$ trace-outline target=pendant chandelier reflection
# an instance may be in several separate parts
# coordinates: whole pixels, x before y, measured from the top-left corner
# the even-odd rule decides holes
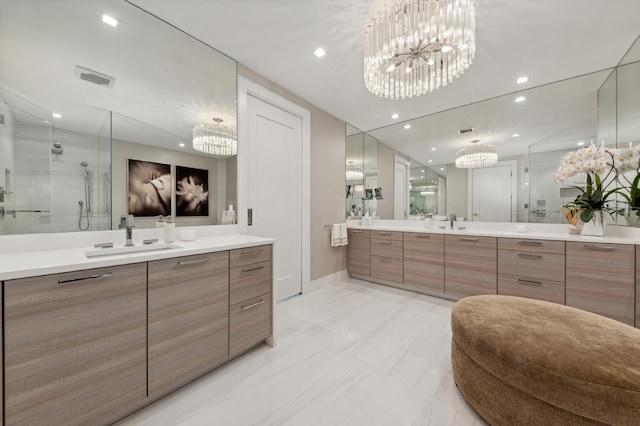
[[[495,146],[487,144],[483,145],[478,145],[479,140],[470,141],[473,145],[470,147],[460,149],[456,154],[455,166],[458,168],[480,168],[496,164],[498,162],[498,158]]]
[[[363,179],[364,178],[364,174],[357,166],[353,166],[354,161],[348,161],[348,165],[346,171],[346,180],[349,181],[358,181]]]
[[[386,8],[367,30],[364,46],[364,78],[367,89],[377,96],[393,99],[409,98],[430,92],[444,86],[460,76],[472,63],[475,55],[475,0],[401,0]]]
[[[200,123],[193,127],[193,139],[192,143],[194,149],[200,152],[205,153],[217,158],[228,158],[237,155],[237,139],[233,130],[228,126],[220,124],[224,121],[220,118],[214,118],[213,121],[217,124]]]

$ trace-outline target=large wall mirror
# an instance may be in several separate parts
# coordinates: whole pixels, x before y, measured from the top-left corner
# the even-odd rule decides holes
[[[209,225],[233,222],[233,216],[226,214],[237,201],[236,154],[236,62],[219,52],[125,1],[117,0],[4,1],[0,18],[0,234],[12,234],[117,229],[119,215],[134,213],[137,227],[153,227],[158,214],[173,216],[178,225]],[[232,150],[211,155],[210,148],[194,149],[194,139],[205,142],[228,142]],[[115,27],[103,21],[103,15],[110,16]],[[205,130],[194,134],[196,126]]]
[[[380,143],[411,160],[410,217],[419,219],[424,213],[443,217],[452,214],[474,221],[564,223],[561,207],[577,195],[572,187],[584,185],[578,176],[572,181],[555,184],[553,176],[563,156],[568,152],[593,143],[607,147],[627,149],[640,143],[640,42],[636,41],[618,67],[528,89],[401,123],[363,132]],[[480,168],[456,168],[455,163],[456,151],[472,145],[472,141],[496,146],[498,165]],[[617,215],[611,220],[624,224],[623,215]],[[619,197],[617,208],[624,210],[624,202]],[[393,214],[381,215],[381,219],[394,219]],[[391,198],[398,195],[390,191],[384,195]],[[378,167],[381,171],[385,166],[379,163]]]

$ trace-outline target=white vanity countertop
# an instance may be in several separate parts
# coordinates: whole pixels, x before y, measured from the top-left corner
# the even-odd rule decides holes
[[[481,236],[528,239],[539,239],[569,241],[591,243],[640,244],[640,236],[636,228],[608,225],[603,237],[572,235],[568,233],[569,224],[527,224],[528,228],[527,232],[516,232],[514,223],[494,223],[472,222],[463,222],[459,225],[467,228],[463,230],[450,229],[450,222],[434,222],[430,228],[426,228],[423,221],[411,220],[406,221],[400,220],[396,221],[384,220],[374,221],[372,226],[364,226],[356,221],[347,221],[349,229],[366,229],[376,231],[390,231],[424,233],[465,236]],[[445,229],[438,228],[444,224]]]
[[[97,250],[93,246],[78,248],[70,248],[55,250],[37,251],[0,255],[0,281],[12,279],[66,272],[157,260],[169,258],[242,248],[275,243],[273,239],[244,235],[221,235],[201,238],[191,241],[177,241],[173,243],[177,248],[163,250],[101,256],[88,258],[84,252]],[[136,242],[137,247],[143,242]],[[117,243],[115,247],[121,247]]]

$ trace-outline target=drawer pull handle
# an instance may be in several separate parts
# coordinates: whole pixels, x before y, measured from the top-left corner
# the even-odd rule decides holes
[[[378,232],[379,235],[382,235],[389,236],[393,234],[390,232]]]
[[[379,244],[387,245],[391,245],[392,243],[392,241],[390,240],[382,240],[384,241],[379,241]]]
[[[542,257],[541,255],[527,254],[523,253],[519,253],[518,256],[518,257],[530,259],[534,259],[539,260],[537,259],[542,259]]]
[[[97,274],[86,277],[79,278],[65,279],[58,280],[58,284],[62,284],[80,281],[105,278],[112,277],[112,273],[105,273],[101,274]]]
[[[520,240],[516,243],[523,245],[535,245],[537,246],[542,245],[542,242],[538,241],[532,241]]]
[[[431,238],[431,235],[427,234],[419,234],[415,237],[418,238]]]
[[[351,230],[352,233],[363,233],[363,231],[361,230]]]
[[[249,272],[259,270],[264,268],[264,265],[259,265],[261,266],[257,266],[248,268],[244,268],[240,271],[243,272]]]
[[[462,238],[461,236],[460,241],[474,242],[478,242],[479,240],[479,238],[463,237]]]
[[[540,281],[528,280],[526,279],[518,278],[518,282],[522,284],[541,286],[544,284]]]
[[[383,263],[392,263],[393,261],[392,259],[386,258],[380,258],[380,262]]]
[[[254,250],[245,250],[241,251],[242,256],[243,255],[252,254],[260,253],[264,251],[264,249],[256,249]]]
[[[266,301],[262,299],[260,299],[260,300],[254,303],[244,306],[241,307],[241,310],[246,310],[260,305],[264,303]]]
[[[594,244],[586,244],[585,243],[584,248],[588,250],[603,251],[614,251],[616,248],[614,246],[610,246]]]
[[[208,262],[212,260],[211,257],[206,257],[208,258],[190,260],[184,261],[179,261],[178,264],[179,266],[183,266],[187,265],[204,263]]]

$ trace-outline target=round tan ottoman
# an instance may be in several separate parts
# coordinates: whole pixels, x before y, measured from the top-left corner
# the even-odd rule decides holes
[[[467,402],[491,425],[589,425],[593,424],[640,425],[640,330],[601,316],[566,306],[536,300],[505,296],[475,296],[460,300],[452,309],[452,364],[454,380]]]

